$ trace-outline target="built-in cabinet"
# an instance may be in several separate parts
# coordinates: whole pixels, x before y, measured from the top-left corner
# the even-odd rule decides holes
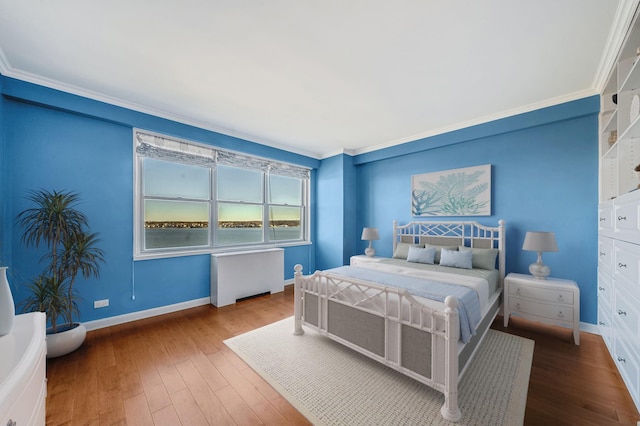
[[[599,146],[600,162],[599,167],[598,262],[598,328],[621,375],[636,405],[640,411],[640,188],[640,153],[640,20],[636,14],[619,54],[617,62],[601,95],[601,109],[599,127]]]
[[[637,191],[600,204],[599,215],[598,266],[598,323],[600,332],[613,358],[636,405],[640,410],[640,222],[640,191]]]

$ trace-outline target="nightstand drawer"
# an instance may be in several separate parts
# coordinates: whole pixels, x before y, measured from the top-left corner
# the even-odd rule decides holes
[[[570,305],[574,305],[573,292],[553,289],[549,289],[533,287],[527,284],[511,283],[509,286],[509,293],[511,296],[522,297],[556,303],[561,303]]]
[[[560,306],[553,304],[546,304],[517,297],[511,297],[509,301],[509,309],[513,312],[519,312],[532,315],[540,316],[546,318],[570,322],[573,322],[574,316],[573,307],[569,306]]]

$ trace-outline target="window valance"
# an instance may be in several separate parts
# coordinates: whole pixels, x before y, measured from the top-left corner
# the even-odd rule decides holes
[[[214,167],[218,164],[260,170],[266,173],[296,178],[309,179],[310,169],[290,164],[212,147],[200,144],[183,141],[137,131],[135,133],[136,153],[142,156],[167,161],[172,161],[192,165],[208,167]]]

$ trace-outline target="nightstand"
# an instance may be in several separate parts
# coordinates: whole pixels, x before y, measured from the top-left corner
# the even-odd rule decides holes
[[[358,264],[369,263],[375,263],[380,262],[382,258],[380,257],[370,257],[366,255],[355,255],[350,257],[350,266],[357,266]]]
[[[504,324],[506,328],[511,314],[530,320],[555,325],[565,326],[573,329],[575,345],[579,345],[579,329],[580,295],[579,287],[574,281],[562,279],[537,279],[530,275],[511,273],[504,280]]]

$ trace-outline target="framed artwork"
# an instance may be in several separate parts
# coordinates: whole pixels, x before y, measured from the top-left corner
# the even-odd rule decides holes
[[[416,175],[412,175],[412,216],[491,216],[491,164]]]

